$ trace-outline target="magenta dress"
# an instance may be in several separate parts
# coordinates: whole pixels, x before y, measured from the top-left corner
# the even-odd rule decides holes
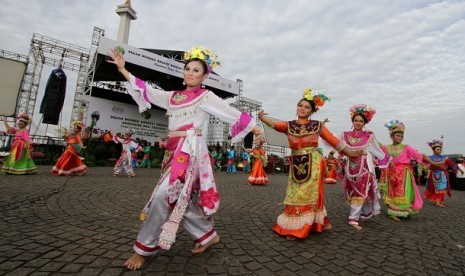
[[[385,168],[389,162],[390,156],[381,149],[377,140],[374,134],[368,131],[359,130],[361,131],[351,131],[343,132],[342,137],[351,151],[359,150],[363,150],[366,154],[356,158],[349,158],[345,165],[345,172],[343,180],[343,185],[346,198],[351,209],[349,217],[349,224],[358,225],[360,219],[365,220],[380,213],[378,185],[375,173],[375,162],[381,168]]]

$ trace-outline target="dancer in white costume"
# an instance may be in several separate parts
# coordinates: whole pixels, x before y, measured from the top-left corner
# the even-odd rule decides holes
[[[226,103],[212,92],[203,88],[202,82],[206,79],[208,74],[218,63],[215,56],[207,49],[200,47],[195,47],[185,53],[184,82],[186,90],[166,92],[146,86],[144,82],[131,75],[125,68],[125,63],[123,55],[114,49],[110,54],[112,59],[108,62],[115,64],[120,72],[128,81],[128,91],[139,106],[140,112],[150,108],[152,104],[167,110],[169,135],[166,145],[166,151],[162,167],[162,175],[149,201],[142,212],[141,217],[145,221],[135,243],[134,248],[135,253],[126,261],[125,266],[131,270],[139,269],[145,262],[147,256],[155,255],[160,249],[168,250],[175,239],[180,222],[194,241],[193,254],[202,252],[211,245],[219,242],[219,237],[214,228],[212,216],[218,209],[220,199],[216,187],[211,164],[209,152],[204,138],[211,114],[232,125],[232,142],[236,142],[243,138],[251,131],[256,135],[256,141],[261,140],[261,132],[253,118],[249,114],[240,112]]]
[[[133,170],[133,166],[131,150],[133,150],[137,152],[141,150],[141,148],[135,141],[130,138],[134,133],[133,129],[128,129],[124,135],[124,139],[119,137],[116,135],[113,136],[113,142],[122,144],[122,152],[120,157],[114,167],[113,172],[113,176],[117,176],[124,170],[130,178],[136,176]]]

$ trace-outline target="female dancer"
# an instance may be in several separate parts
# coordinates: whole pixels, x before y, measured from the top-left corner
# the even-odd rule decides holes
[[[243,171],[245,173],[249,172],[250,155],[249,154],[245,149],[242,153],[242,157]]]
[[[116,135],[112,136],[115,143],[122,143],[122,152],[120,157],[114,167],[113,172],[113,176],[117,176],[122,172],[123,168],[129,177],[134,177],[135,175],[133,170],[132,153],[131,151],[138,152],[141,148],[135,141],[130,138],[134,134],[134,130],[128,129],[124,135],[124,139],[119,137]]]
[[[335,152],[336,151],[332,150],[329,153],[327,160],[326,158],[327,173],[325,181],[326,184],[336,184],[337,173],[337,169],[340,165],[338,161],[334,156]]]
[[[324,184],[323,180],[326,172],[326,168],[323,156],[318,150],[318,141],[320,137],[326,141],[333,147],[350,157],[357,157],[364,153],[360,150],[352,152],[345,147],[345,142],[340,140],[331,133],[321,121],[311,120],[311,115],[317,111],[329,99],[323,94],[311,95],[311,90],[307,89],[297,105],[297,120],[289,121],[276,121],[266,116],[262,110],[258,114],[258,118],[263,122],[277,131],[286,133],[292,153],[290,160],[290,171],[288,179],[288,186],[284,202],[286,207],[283,212],[278,218],[273,230],[280,235],[285,236],[289,241],[298,238],[306,238],[311,231],[320,232],[331,229],[331,225],[327,217],[327,213],[324,204]]]
[[[253,155],[255,161],[252,170],[251,174],[248,178],[248,182],[253,185],[266,185],[268,181],[268,179],[264,168],[266,167],[267,161],[267,157],[265,152],[263,148],[263,144],[264,142],[263,140],[253,148],[252,149],[248,149],[244,148],[245,151]]]
[[[349,150],[363,150],[365,155],[355,158],[349,158],[346,163],[345,168],[345,176],[343,179],[343,186],[346,198],[351,209],[349,217],[349,224],[359,231],[363,228],[359,224],[359,219],[366,220],[380,213],[379,196],[378,187],[375,172],[375,157],[380,168],[386,168],[391,157],[382,151],[374,134],[370,131],[363,129],[365,125],[369,123],[376,112],[374,109],[364,104],[361,104],[350,107],[350,115],[353,126],[353,130],[343,132],[342,138],[346,143]]]
[[[144,146],[144,148],[143,153],[144,151],[143,159],[139,167],[142,168],[151,168],[150,153],[151,149],[151,144],[150,142],[146,142]]]
[[[82,128],[82,124],[79,120],[72,123],[73,129],[71,133],[67,135],[65,127],[65,133],[63,138],[67,140],[67,146],[64,152],[59,159],[51,171],[58,176],[62,176],[81,175],[85,173],[87,169],[86,165],[81,161],[80,155],[83,145],[80,135]]]
[[[236,172],[236,168],[234,159],[235,157],[235,151],[233,147],[231,147],[227,152],[227,159],[228,159],[227,163],[227,167],[226,172],[229,173],[229,172],[234,173]]]
[[[30,117],[26,114],[20,114],[17,118],[17,128],[12,127],[7,123],[6,118],[3,119],[7,134],[15,134],[13,143],[11,148],[10,155],[5,159],[4,164],[1,170],[8,174],[14,174],[18,175],[23,174],[35,174],[38,170],[33,161],[31,157],[32,148],[31,143],[29,136],[29,131],[25,128],[30,122]]]
[[[384,200],[388,207],[387,215],[393,220],[400,221],[399,217],[405,217],[418,213],[422,207],[423,201],[421,197],[413,175],[412,169],[410,165],[410,160],[413,159],[419,163],[423,161],[439,166],[442,163],[432,161],[429,157],[420,153],[411,146],[403,144],[405,125],[398,120],[392,120],[385,124],[389,131],[393,144],[381,148],[393,158],[388,167],[382,170],[380,183],[380,187],[384,192]]]
[[[134,246],[135,253],[126,261],[125,266],[131,270],[139,269],[144,263],[147,256],[151,256],[161,249],[168,250],[175,239],[177,230],[181,223],[194,241],[193,253],[200,253],[213,244],[218,243],[220,239],[213,226],[212,215],[218,210],[220,197],[217,191],[206,141],[203,136],[208,129],[209,118],[211,114],[232,125],[232,143],[238,141],[251,131],[257,135],[257,139],[261,139],[261,132],[250,114],[240,112],[226,103],[212,92],[204,89],[201,85],[213,68],[218,64],[217,59],[209,50],[202,47],[196,47],[185,53],[184,58],[186,62],[183,70],[185,90],[168,92],[152,88],[129,73],[125,68],[125,62],[122,54],[114,50],[110,53],[112,63],[116,65],[119,71],[129,81],[128,90],[138,105],[141,111],[150,108],[152,103],[167,110],[169,132],[162,172],[163,172],[149,202],[145,207],[141,217],[145,219]]]
[[[223,153],[221,147],[218,147],[217,150],[217,155],[214,165],[215,170],[217,170],[221,171],[222,167]]]
[[[464,175],[464,171],[458,167],[455,163],[445,156],[441,155],[443,145],[443,141],[435,139],[431,140],[433,141],[427,143],[433,151],[433,155],[429,156],[432,161],[441,162],[441,166],[431,165],[428,177],[426,189],[424,195],[429,201],[435,202],[437,207],[445,207],[444,205],[445,193],[447,193],[449,197],[451,197],[449,177],[448,168],[452,169],[456,174],[459,170]]]

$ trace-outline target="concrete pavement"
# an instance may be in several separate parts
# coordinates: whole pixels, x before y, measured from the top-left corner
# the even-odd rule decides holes
[[[385,215],[386,207],[382,205],[383,214],[361,224],[364,230],[358,231],[347,225],[348,208],[343,197],[341,184],[326,186],[326,207],[334,229],[320,234],[314,234],[304,240],[289,241],[270,230],[283,208],[282,202],[285,192],[287,175],[281,174],[271,175],[268,186],[249,186],[246,181],[247,175],[219,172],[216,177],[222,198],[220,210],[214,217],[217,231],[221,238],[221,243],[214,245],[202,254],[191,255],[192,242],[181,229],[176,242],[170,251],[164,252],[153,258],[139,271],[133,272],[125,270],[122,265],[131,254],[131,248],[140,226],[138,215],[151,193],[159,174],[158,169],[136,169],[137,177],[129,178],[125,176],[113,177],[111,167],[90,167],[87,175],[79,177],[57,177],[50,173],[51,166],[39,166],[39,174],[31,176],[0,175],[0,275],[465,275],[465,192],[453,190],[453,197],[445,199],[446,208],[438,208],[426,201],[420,215],[398,222],[390,220]]]

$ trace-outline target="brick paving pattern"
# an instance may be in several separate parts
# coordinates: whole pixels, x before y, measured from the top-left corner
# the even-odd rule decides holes
[[[0,175],[0,275],[465,275],[465,192],[453,190],[453,197],[446,199],[446,208],[438,208],[426,201],[420,215],[399,222],[390,220],[385,215],[385,208],[382,204],[383,214],[361,224],[363,230],[357,231],[347,224],[348,208],[343,197],[341,183],[326,186],[326,207],[334,229],[320,234],[314,234],[304,240],[289,241],[270,230],[283,208],[282,202],[285,193],[287,174],[271,175],[268,186],[247,186],[247,175],[240,173],[235,174],[217,173],[216,177],[222,198],[219,212],[214,216],[216,228],[221,238],[221,243],[214,245],[205,252],[197,255],[191,255],[192,241],[181,229],[176,242],[170,251],[164,252],[149,260],[142,270],[134,272],[125,270],[122,265],[131,254],[131,248],[140,226],[139,213],[151,194],[159,174],[159,169],[136,169],[137,177],[129,178],[125,176],[113,177],[111,168],[91,167],[87,175],[79,177],[57,177],[48,172],[52,167],[39,166],[39,174],[32,176]]]

